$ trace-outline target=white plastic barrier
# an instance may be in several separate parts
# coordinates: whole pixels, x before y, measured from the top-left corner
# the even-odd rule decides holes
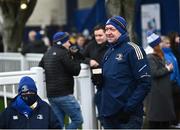
[[[97,122],[95,110],[94,101],[94,86],[92,84],[90,74],[91,76],[89,66],[85,65],[86,64],[81,64],[81,71],[78,77],[75,77],[75,78],[76,83],[75,90],[79,90],[78,93],[79,93],[77,96],[78,99],[79,97],[82,110],[82,114],[84,119],[83,128],[86,129],[97,129]]]
[[[9,53],[0,53],[0,72],[4,72],[21,71],[28,70],[33,67],[37,67],[43,55],[44,54],[37,54],[29,53],[24,56],[22,54],[18,53],[11,53],[7,52]]]
[[[74,77],[75,81],[75,86],[74,91],[75,89],[75,95],[79,102],[81,106],[83,115],[84,121],[82,128],[85,129],[97,129],[97,124],[95,110],[93,98],[94,98],[94,88],[91,82],[90,71],[89,67],[87,65],[83,64],[81,64],[81,71],[79,75],[80,76]],[[17,86],[20,80],[23,76],[28,76],[32,77],[35,81],[37,86],[38,92],[38,94],[42,99],[47,101],[46,92],[44,73],[44,71],[42,68],[38,67],[34,67],[29,70],[31,71],[24,71],[10,72],[6,72],[0,73],[0,96],[2,96],[4,97],[5,107],[7,107],[7,98],[12,98],[16,96],[17,94]]]
[[[47,99],[46,95],[46,91],[45,82],[43,78],[44,76],[44,70],[42,68],[38,67],[34,67],[33,69],[32,67],[30,71],[24,71],[10,72],[6,72],[0,73],[0,96],[4,97],[4,103],[6,108],[7,106],[7,98],[14,98],[17,94],[17,87],[20,80],[23,76],[29,76],[34,79],[35,82],[37,86],[38,91],[38,95],[43,99]]]

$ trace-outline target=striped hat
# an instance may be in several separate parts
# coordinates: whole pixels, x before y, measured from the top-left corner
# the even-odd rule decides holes
[[[153,48],[158,45],[160,45],[158,44],[162,41],[161,40],[160,36],[159,36],[156,34],[152,32],[147,32],[147,42],[149,45],[150,46]]]
[[[69,34],[66,32],[56,32],[58,33],[54,34],[53,39],[53,43],[55,43],[59,45],[61,45],[68,41],[69,39]]]
[[[127,23],[123,17],[119,16],[115,16],[113,17],[112,17],[109,19],[108,20],[106,23],[106,25],[111,25],[115,27],[121,34],[125,34],[123,33],[127,32],[126,26],[127,28]]]

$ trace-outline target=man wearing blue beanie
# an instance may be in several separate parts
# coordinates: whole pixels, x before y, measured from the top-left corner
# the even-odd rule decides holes
[[[125,128],[130,129],[140,129],[142,125],[143,119],[143,101],[150,89],[151,84],[150,79],[150,70],[147,61],[146,55],[143,49],[134,43],[130,42],[127,30],[127,23],[123,17],[119,16],[114,16],[109,19],[106,24],[105,31],[107,39],[109,43],[109,48],[106,53],[103,60],[103,75],[102,94],[101,115],[103,118],[103,125],[105,129],[121,129]]]
[[[18,95],[13,99],[11,103],[5,110],[5,111],[0,114],[0,129],[58,129],[62,128],[59,123],[57,118],[49,105],[40,98],[37,94],[37,89],[36,85],[34,81],[31,77],[25,76],[20,80],[18,90]]]
[[[67,125],[66,129],[77,129],[82,125],[83,121],[82,115],[79,103],[78,103],[73,94],[74,90],[74,80],[73,76],[77,76],[80,72],[81,67],[80,66],[80,60],[79,60],[73,55],[72,54],[69,49],[71,45],[69,41],[69,34],[65,32],[57,32],[53,37],[53,45],[44,55],[39,65],[45,69],[46,82],[47,90],[47,95],[48,99],[62,126],[64,126],[64,121],[65,115],[67,115],[71,118],[71,122]]]

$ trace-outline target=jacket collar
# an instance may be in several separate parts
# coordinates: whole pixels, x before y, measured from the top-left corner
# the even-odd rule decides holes
[[[33,110],[30,106],[26,105],[26,104],[22,99],[20,95],[16,96],[14,100],[13,99],[11,107],[15,109],[20,113],[26,116],[27,118],[31,116],[33,112]],[[38,97],[37,104],[36,103],[36,108],[33,109],[36,109],[41,105],[42,101],[40,98],[41,97]]]
[[[110,48],[114,48],[118,46],[120,46],[124,43],[126,43],[130,41],[129,38],[128,33],[124,33],[126,34],[121,35],[117,41],[117,42],[113,44],[109,43]]]
[[[57,48],[67,49],[64,47],[64,46],[56,44],[52,45]]]

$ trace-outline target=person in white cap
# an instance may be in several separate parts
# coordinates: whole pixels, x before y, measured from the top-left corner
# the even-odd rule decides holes
[[[146,117],[148,121],[149,127],[150,128],[161,129],[165,129],[170,128],[170,122],[174,120],[175,118],[174,108],[173,104],[172,93],[172,88],[170,80],[170,75],[173,69],[173,64],[171,63],[165,63],[164,56],[159,44],[161,42],[161,38],[156,34],[151,32],[148,32],[147,41],[149,45],[153,48],[153,53],[147,55],[151,70],[151,74],[152,78],[151,83],[152,85],[151,90],[147,98],[146,103]]]

